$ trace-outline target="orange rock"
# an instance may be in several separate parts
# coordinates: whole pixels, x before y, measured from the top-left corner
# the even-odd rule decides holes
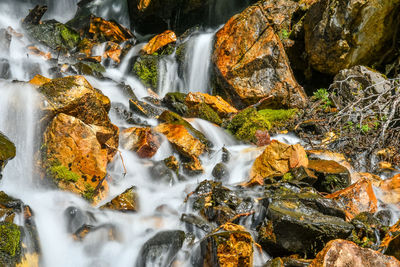
[[[340,190],[326,196],[328,198],[336,200],[338,203],[342,205],[345,210],[346,214],[346,219],[349,221],[355,217],[358,213],[365,212],[375,213],[377,210],[377,199],[374,193],[371,181],[365,179],[361,179],[356,183],[342,190]]]
[[[59,188],[73,192],[85,196],[88,200],[96,202],[102,199],[107,191],[107,181],[104,180],[107,172],[107,151],[101,148],[101,145],[97,139],[95,131],[79,119],[60,113],[53,120],[47,128],[44,134],[43,159],[44,157],[43,165],[46,170],[47,175],[56,183]]]
[[[293,145],[288,145],[275,140],[273,140],[265,149],[263,153],[256,159],[252,167],[250,174],[250,180],[249,184],[253,184],[257,183],[262,185],[264,178],[268,177],[281,176],[288,172],[291,169],[302,166],[307,167],[308,163],[308,159],[303,147],[299,144]]]
[[[216,67],[217,81],[219,89],[223,90],[224,94],[230,97],[230,103],[239,103],[247,105],[256,103],[260,100],[267,97],[266,107],[294,107],[299,108],[304,107],[307,100],[306,94],[303,89],[297,82],[291,70],[287,56],[279,37],[275,32],[274,27],[268,19],[265,14],[272,5],[265,5],[258,3],[247,8],[240,14],[233,16],[225,25],[222,29],[217,32],[215,39],[214,51],[212,59]]]
[[[46,53],[38,49],[37,47],[33,46],[28,46],[28,50],[30,51],[30,54],[40,56],[47,60],[51,59],[52,57],[50,52],[48,52]]]
[[[153,54],[161,48],[171,43],[176,42],[177,38],[175,33],[172,31],[168,30],[152,38],[142,49],[142,51],[149,55]]]
[[[355,183],[362,179],[364,179],[369,180],[372,184],[374,186],[379,187],[380,183],[381,185],[382,180],[379,176],[369,173],[352,173],[351,177],[352,179],[352,183]]]
[[[400,260],[400,219],[398,222],[391,227],[386,235],[383,239],[380,245],[379,251],[384,253],[395,257],[399,260]]]
[[[382,201],[388,204],[394,204],[399,206],[400,208],[400,174],[398,174],[390,178],[385,180],[380,183],[379,188],[382,194],[380,198]]]
[[[214,96],[204,93],[196,92],[198,93],[191,93],[191,92],[186,96],[185,101],[186,104],[189,108],[195,105],[200,103],[204,103],[208,105],[220,116],[224,118],[229,117],[229,115],[234,114],[238,112],[238,110],[232,106],[227,102],[219,96]]]
[[[39,74],[38,74],[34,76],[34,78],[29,81],[29,83],[37,86],[40,86],[46,83],[51,81],[52,80]]]
[[[138,4],[138,10],[140,11],[144,11],[150,4],[152,0],[140,0],[140,2]]]
[[[99,17],[91,17],[89,32],[92,34],[92,39],[97,41],[97,40],[101,42],[106,41],[111,41],[116,43],[120,43],[128,40],[133,37],[133,34],[127,29],[123,27],[115,22],[105,20]]]
[[[113,60],[115,62],[120,63],[120,58],[122,49],[121,48],[117,43],[111,42],[107,42],[106,49],[103,55],[104,58],[109,58]]]
[[[383,266],[390,267],[400,267],[400,262],[393,257],[384,255],[379,252],[375,251],[371,249],[362,248],[358,246],[352,242],[344,240],[338,239],[337,240],[333,240],[328,243],[323,250],[318,253],[316,257],[311,263],[308,267],[329,267],[333,266],[338,267],[356,266],[371,267]]]
[[[144,158],[151,158],[157,151],[160,145],[159,139],[152,130],[150,127],[145,128],[133,127],[122,131],[121,136],[121,143],[124,148],[134,151],[138,154],[139,157]]]
[[[127,212],[136,212],[138,209],[138,198],[135,187],[131,187],[126,190],[122,193],[114,198],[109,202],[100,207],[102,209],[110,209],[118,211]]]

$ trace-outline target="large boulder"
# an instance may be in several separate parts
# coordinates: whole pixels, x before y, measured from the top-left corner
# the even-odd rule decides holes
[[[0,179],[1,177],[1,172],[9,160],[15,157],[16,153],[16,149],[14,144],[3,134],[0,131]]]
[[[370,249],[361,248],[356,245],[352,242],[338,239],[339,240],[333,240],[327,244],[325,248],[320,252],[318,253],[316,257],[308,267],[317,267],[340,266],[359,266],[372,267],[379,266],[396,267],[400,266],[400,262],[393,257],[384,255],[380,253]]]
[[[102,199],[107,191],[108,187],[105,178],[107,171],[107,150],[102,148],[97,138],[96,133],[92,128],[81,120],[60,112],[53,120],[47,128],[44,134],[44,138],[42,148],[42,162],[46,172],[46,176],[50,178],[59,188],[76,193],[90,201],[96,202]]]
[[[385,55],[392,45],[397,28],[400,0],[394,0],[390,1],[384,0],[365,1],[363,0],[348,0],[344,1],[328,0],[322,0],[313,5],[310,9],[304,23],[305,31],[305,45],[311,66],[315,69],[323,73],[334,75],[343,69],[362,64],[368,65],[378,61]]]
[[[274,27],[276,22],[271,22],[269,17],[264,14],[273,14],[273,10],[269,11],[272,5],[265,1],[249,7],[240,14],[236,15],[229,20],[222,29],[217,32],[215,40],[214,51],[212,58],[215,66],[217,92],[237,106],[253,104],[262,99],[267,98],[263,104],[266,107],[303,107],[306,102],[306,96],[302,87],[298,84],[293,75],[286,53],[279,37],[276,33]],[[279,21],[279,14],[271,17]]]

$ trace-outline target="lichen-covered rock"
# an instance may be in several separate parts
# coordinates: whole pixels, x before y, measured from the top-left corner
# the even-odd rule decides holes
[[[156,261],[161,266],[169,266],[173,265],[174,260],[176,256],[182,247],[183,243],[185,239],[185,234],[183,231],[175,230],[169,231],[163,231],[156,234],[151,238],[147,241],[146,241],[142,247],[136,262],[136,267],[141,267],[152,266]]]
[[[314,172],[318,178],[317,182],[313,185],[318,191],[323,192],[332,193],[338,190],[345,188],[351,184],[351,178],[348,169],[344,167],[335,161],[329,160],[309,160],[308,168]]]
[[[73,192],[81,195],[88,200],[96,202],[104,198],[108,188],[106,179],[105,181],[107,162],[107,150],[102,148],[96,136],[96,132],[88,125],[77,118],[60,113],[53,120],[47,128],[44,134],[44,140],[42,148],[43,166],[46,170],[46,174],[59,188]]]
[[[231,223],[226,223],[214,231],[203,240],[200,245],[201,249],[202,260],[201,266],[222,266],[220,267],[239,266],[248,267],[253,266],[253,249],[254,241],[251,235],[243,226]]]
[[[198,93],[190,93],[186,95],[185,102],[189,109],[193,106],[197,104],[204,103],[211,107],[221,118],[226,118],[238,112],[238,110],[232,106],[219,96],[213,96],[205,93],[201,93],[197,92]]]
[[[148,127],[144,128],[135,127],[131,127],[121,132],[121,143],[123,148],[134,151],[138,154],[139,157],[144,158],[150,158],[157,152],[160,145],[160,141],[158,136],[153,132],[151,128]]]
[[[308,159],[303,147],[299,144],[293,145],[288,145],[275,140],[273,140],[270,145],[267,146],[264,151],[255,161],[252,167],[250,174],[250,180],[249,184],[262,184],[264,183],[263,179],[278,176],[282,176],[288,172],[292,169],[302,166],[307,167],[308,163]]]
[[[297,82],[294,77],[285,51],[279,37],[274,30],[274,26],[266,15],[267,11],[272,5],[264,4],[261,2],[247,8],[240,14],[236,15],[229,20],[222,29],[217,32],[212,59],[214,63],[215,67],[217,91],[226,99],[238,106],[253,104],[262,99],[267,98],[264,102],[265,107],[295,107],[299,108],[305,106],[307,99],[304,90]]]
[[[346,212],[346,216],[348,220],[352,219],[358,214],[362,212],[368,212],[373,213],[377,211],[377,199],[375,195],[373,189],[372,184],[369,180],[363,179],[344,189],[335,192],[325,197],[336,200],[341,205]]]
[[[150,55],[156,52],[163,47],[171,43],[172,43],[176,42],[177,38],[175,33],[172,31],[168,30],[152,38],[142,49],[146,54]]]
[[[2,133],[0,131],[0,179],[1,177],[1,172],[9,160],[15,157],[16,153],[16,148],[14,144]]]
[[[329,242],[322,251],[318,253],[316,257],[311,263],[308,267],[317,267],[340,266],[359,266],[372,267],[379,266],[396,267],[400,266],[400,262],[393,257],[387,256],[373,250],[359,247],[352,242],[344,240],[337,239]]]
[[[393,37],[397,28],[400,1],[396,0],[391,1],[381,0],[372,1],[356,0],[337,1],[335,0],[324,0],[318,2],[310,8],[304,24],[305,30],[305,45],[311,66],[320,72],[334,75],[343,69],[362,64],[368,65],[379,61],[385,54],[390,47],[393,41]]]
[[[109,202],[100,207],[102,209],[108,209],[125,212],[136,212],[138,209],[138,198],[135,187],[131,187],[126,190],[122,193],[114,198]]]

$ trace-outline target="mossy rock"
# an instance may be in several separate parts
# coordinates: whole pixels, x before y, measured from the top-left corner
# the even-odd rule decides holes
[[[25,27],[29,35],[34,39],[55,50],[60,49],[70,51],[75,49],[78,45],[80,41],[80,37],[78,33],[74,30],[66,25],[54,20],[47,20],[49,21],[44,21],[40,24],[34,25],[32,24]]]
[[[209,121],[218,125],[222,125],[222,120],[218,114],[208,105],[205,103],[200,103],[193,106],[192,106],[187,115],[190,117],[194,117],[203,119]]]
[[[138,58],[134,64],[132,72],[142,81],[145,86],[150,87],[153,89],[156,89],[158,85],[158,67],[159,57],[156,55],[143,55]]]
[[[48,175],[52,178],[56,180],[61,180],[61,181],[69,183],[70,182],[76,182],[79,180],[80,176],[76,173],[72,171],[68,168],[60,164],[52,164],[47,170]]]
[[[182,116],[185,116],[188,110],[188,108],[185,102],[185,101],[187,94],[182,93],[178,92],[170,92],[172,93],[167,93],[163,99],[162,98],[162,103],[169,109],[177,113]]]
[[[0,179],[1,177],[1,172],[2,170],[10,159],[14,158],[16,154],[16,148],[14,144],[3,134],[0,131]]]
[[[13,223],[7,222],[0,222],[0,266],[15,266],[20,259],[21,253],[21,232],[20,227]]]
[[[92,62],[86,61],[82,61],[73,65],[76,70],[78,74],[83,75],[88,75],[93,76],[99,78],[103,78],[103,77],[102,73],[106,72],[104,66],[99,63]]]
[[[283,126],[285,122],[292,119],[297,114],[298,110],[296,109],[286,109],[288,110],[282,109],[262,109],[264,110],[259,110],[258,113],[271,123],[272,127]]]

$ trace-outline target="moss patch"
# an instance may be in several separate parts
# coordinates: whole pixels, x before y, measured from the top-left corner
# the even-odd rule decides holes
[[[297,111],[297,109],[290,109],[286,110],[282,109],[277,110],[271,109],[264,109],[257,112],[261,115],[267,120],[273,124],[280,123],[284,122],[291,119],[296,115]]]
[[[158,82],[158,57],[153,55],[146,55],[138,58],[133,67],[133,73],[137,75],[139,79],[143,82],[144,85],[150,87],[154,89],[157,88]]]
[[[48,173],[50,174],[52,178],[66,182],[76,182],[79,180],[80,176],[74,172],[70,170],[66,167],[60,164],[56,164],[58,165],[54,165],[48,168]]]
[[[84,198],[90,202],[92,202],[94,198],[95,194],[95,188],[89,184],[85,184],[85,190],[83,194],[82,193],[83,198]]]
[[[195,105],[191,108],[189,113],[188,115],[192,117],[197,117],[214,123],[218,125],[220,125],[222,122],[221,118],[219,116],[211,107],[204,103],[200,103],[196,105]]]
[[[21,233],[19,228],[16,224],[7,222],[1,222],[0,225],[0,251],[6,253],[12,257],[13,257],[19,252],[20,248],[20,239]]]

